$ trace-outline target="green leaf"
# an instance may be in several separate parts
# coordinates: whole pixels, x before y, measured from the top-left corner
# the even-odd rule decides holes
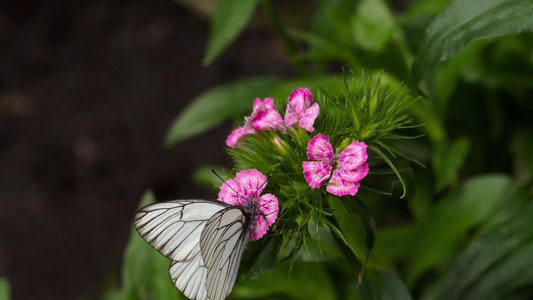
[[[394,264],[400,260],[405,260],[405,257],[409,256],[413,247],[410,242],[418,232],[418,227],[411,223],[401,225],[397,224],[387,227],[383,226],[379,227],[379,234],[376,235],[376,241],[371,260],[371,262],[379,260],[379,264],[372,264],[376,267],[385,268],[391,268]]]
[[[214,10],[214,15],[212,20],[210,37],[208,42],[207,51],[203,61],[203,65],[208,65],[214,61],[238,35],[245,27],[249,20],[252,16],[256,7],[258,0],[218,0]]]
[[[188,138],[195,136],[208,130],[220,124],[229,117],[238,115],[247,109],[251,110],[253,101],[258,97],[268,96],[268,92],[272,90],[276,85],[280,84],[281,80],[276,78],[254,78],[256,79],[243,80],[233,83],[221,86],[208,91],[195,98],[173,122],[165,138],[165,146],[169,147]]]
[[[343,238],[347,245],[352,251],[354,255],[358,258],[361,263],[365,262],[374,244],[374,236],[375,226],[374,221],[363,202],[357,199],[343,199],[332,196],[328,198],[328,202],[334,212],[334,216]],[[355,217],[356,213],[359,217]]]
[[[0,300],[7,300],[11,299],[10,294],[10,287],[8,279],[4,277],[0,277]]]
[[[122,275],[123,280],[122,285],[122,289],[109,294],[104,299],[185,299],[174,286],[168,274],[170,260],[159,253],[140,237],[136,230],[132,227],[130,235],[130,239],[126,248],[124,257]],[[140,208],[155,201],[154,195],[150,192],[146,192],[141,201]]]
[[[353,43],[359,47],[366,50],[379,52],[383,50],[387,43],[398,30],[398,25],[392,13],[387,5],[382,0],[363,0],[358,3],[356,11],[352,16],[350,24],[348,27],[353,38]]]
[[[434,161],[434,174],[437,182],[435,190],[440,191],[456,178],[459,170],[463,165],[469,152],[470,146],[470,141],[466,138],[459,138],[451,143],[442,143],[438,144],[435,150],[433,161]]]
[[[399,278],[389,271],[377,269],[366,270],[364,274],[362,282],[360,286],[360,295],[363,300],[403,300],[412,299],[410,294],[402,282]]]
[[[412,240],[405,242],[411,245],[409,269],[407,271],[407,281],[409,285],[413,284],[420,274],[436,265],[453,253],[458,245],[465,237],[469,230],[475,225],[479,225],[493,215],[496,210],[504,204],[511,189],[513,181],[506,175],[493,174],[476,177],[466,182],[458,192],[449,194],[436,205],[426,218],[417,224],[418,228],[412,236]]]
[[[236,287],[233,292],[231,298],[234,299],[283,299],[302,300],[313,299],[330,300],[339,299],[334,288],[334,283],[330,275],[327,271],[327,266],[323,263],[310,263],[296,262],[289,260],[279,264],[275,268],[270,270],[263,274],[260,278],[248,280],[243,286]]]
[[[468,247],[459,255],[446,274],[443,281],[426,293],[424,299],[506,299],[505,295],[513,290],[533,283],[533,260],[531,259],[533,251],[533,231],[529,230],[533,227],[533,205],[530,204],[526,209],[520,210],[510,218],[472,241]]]
[[[453,0],[442,13],[438,15],[428,28],[419,48],[412,67],[412,76],[416,82],[421,81],[427,72],[441,62],[448,60],[474,40],[493,38],[525,32],[533,30],[533,0]]]
[[[433,88],[431,97],[433,101],[435,111],[439,114],[440,118],[446,119],[450,106],[451,99],[454,94],[461,79],[466,78],[465,70],[471,70],[482,58],[481,53],[486,47],[489,41],[487,40],[480,40],[471,43],[462,51],[449,60],[447,63],[435,69],[430,73],[432,77],[434,86]]]
[[[342,1],[319,1],[319,6],[313,19],[313,25],[310,32],[291,30],[289,32],[293,38],[301,40],[310,45],[309,50],[296,55],[291,56],[291,59],[300,61],[306,59],[318,65],[333,60],[341,60],[344,65],[357,72],[363,69],[367,71],[384,69],[398,78],[409,78],[409,67],[413,59],[402,31],[396,20],[394,13],[390,9],[389,1],[378,0]]]

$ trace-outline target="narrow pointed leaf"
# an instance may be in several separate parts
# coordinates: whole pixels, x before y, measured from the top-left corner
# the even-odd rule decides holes
[[[364,263],[373,247],[375,239],[375,223],[364,203],[357,199],[350,199],[353,203],[349,204],[343,203],[347,200],[332,196],[328,198],[329,205],[335,211],[334,216],[338,225],[344,241],[361,263]],[[354,205],[351,207],[347,207],[347,205]],[[359,217],[355,217],[357,213]]]

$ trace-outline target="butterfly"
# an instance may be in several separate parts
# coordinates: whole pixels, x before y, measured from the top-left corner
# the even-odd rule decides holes
[[[169,271],[171,279],[179,290],[190,299],[201,300],[214,300],[225,299],[231,292],[235,283],[242,254],[247,240],[256,240],[262,237],[276,220],[279,208],[277,198],[271,194],[261,194],[267,183],[267,178],[259,171],[252,169],[238,172],[235,178],[225,181],[220,190],[218,201],[200,200],[177,200],[152,204],[140,209],[135,215],[134,226],[141,236],[160,253],[172,260]]]
[[[172,260],[169,271],[170,277],[177,288],[188,298],[199,300],[212,300],[225,299],[231,292],[235,283],[241,258],[247,239],[252,229],[252,221],[257,207],[252,201],[245,205],[239,205],[233,206],[219,201],[199,200],[191,199],[189,200],[177,200],[151,204],[140,209],[136,214],[134,220],[134,226],[141,236],[160,253]]]

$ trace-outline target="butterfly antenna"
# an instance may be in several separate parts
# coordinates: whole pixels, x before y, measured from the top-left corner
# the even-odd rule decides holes
[[[268,181],[272,176],[272,174],[270,174],[266,180],[259,186],[258,190],[257,190],[255,191],[255,195],[253,196],[257,197],[259,196],[257,192],[259,190],[262,190],[264,187],[268,182]]]
[[[268,177],[261,185],[258,189],[259,190],[260,190],[266,185],[268,181],[272,176],[272,175],[271,173]],[[260,208],[266,205],[272,201],[271,199],[269,202],[263,204],[263,205],[257,207]],[[260,195],[257,195],[257,191],[254,193],[256,193],[255,197],[257,197]],[[264,214],[263,217],[265,217]]]
[[[234,189],[231,185],[227,184],[226,180],[224,180],[219,174],[218,175],[214,169],[211,169],[211,172],[217,177],[227,186],[238,195],[242,198],[244,198],[239,192]]]
[[[272,201],[273,200],[268,200],[270,201],[266,202],[259,206],[257,207],[261,208],[271,203]]]
[[[267,179],[262,184],[259,189],[263,188],[263,186],[267,184],[268,180],[272,177],[272,174],[270,174]],[[267,205],[273,201],[271,200],[267,202],[262,204],[263,205],[258,205],[258,208],[261,208]],[[271,214],[275,212],[274,211],[268,214],[263,214],[261,211],[261,214],[266,221],[266,216]]]

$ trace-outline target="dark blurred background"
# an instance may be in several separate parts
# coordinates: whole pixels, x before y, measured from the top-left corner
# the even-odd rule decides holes
[[[201,65],[209,31],[208,18],[171,0],[106,1],[102,0],[54,1],[32,0],[3,0],[0,4],[0,276],[9,276],[13,299],[75,299],[82,295],[97,299],[106,274],[119,274],[122,255],[131,227],[131,220],[141,195],[148,189],[153,189],[159,199],[214,197],[210,191],[195,186],[190,176],[196,167],[206,164],[220,164],[231,168],[231,163],[226,155],[224,142],[232,127],[230,123],[221,128],[167,150],[162,148],[162,140],[171,122],[192,98],[217,85],[256,75],[272,75],[293,76],[281,46],[271,33],[259,30],[248,30],[212,65],[206,68]]]

